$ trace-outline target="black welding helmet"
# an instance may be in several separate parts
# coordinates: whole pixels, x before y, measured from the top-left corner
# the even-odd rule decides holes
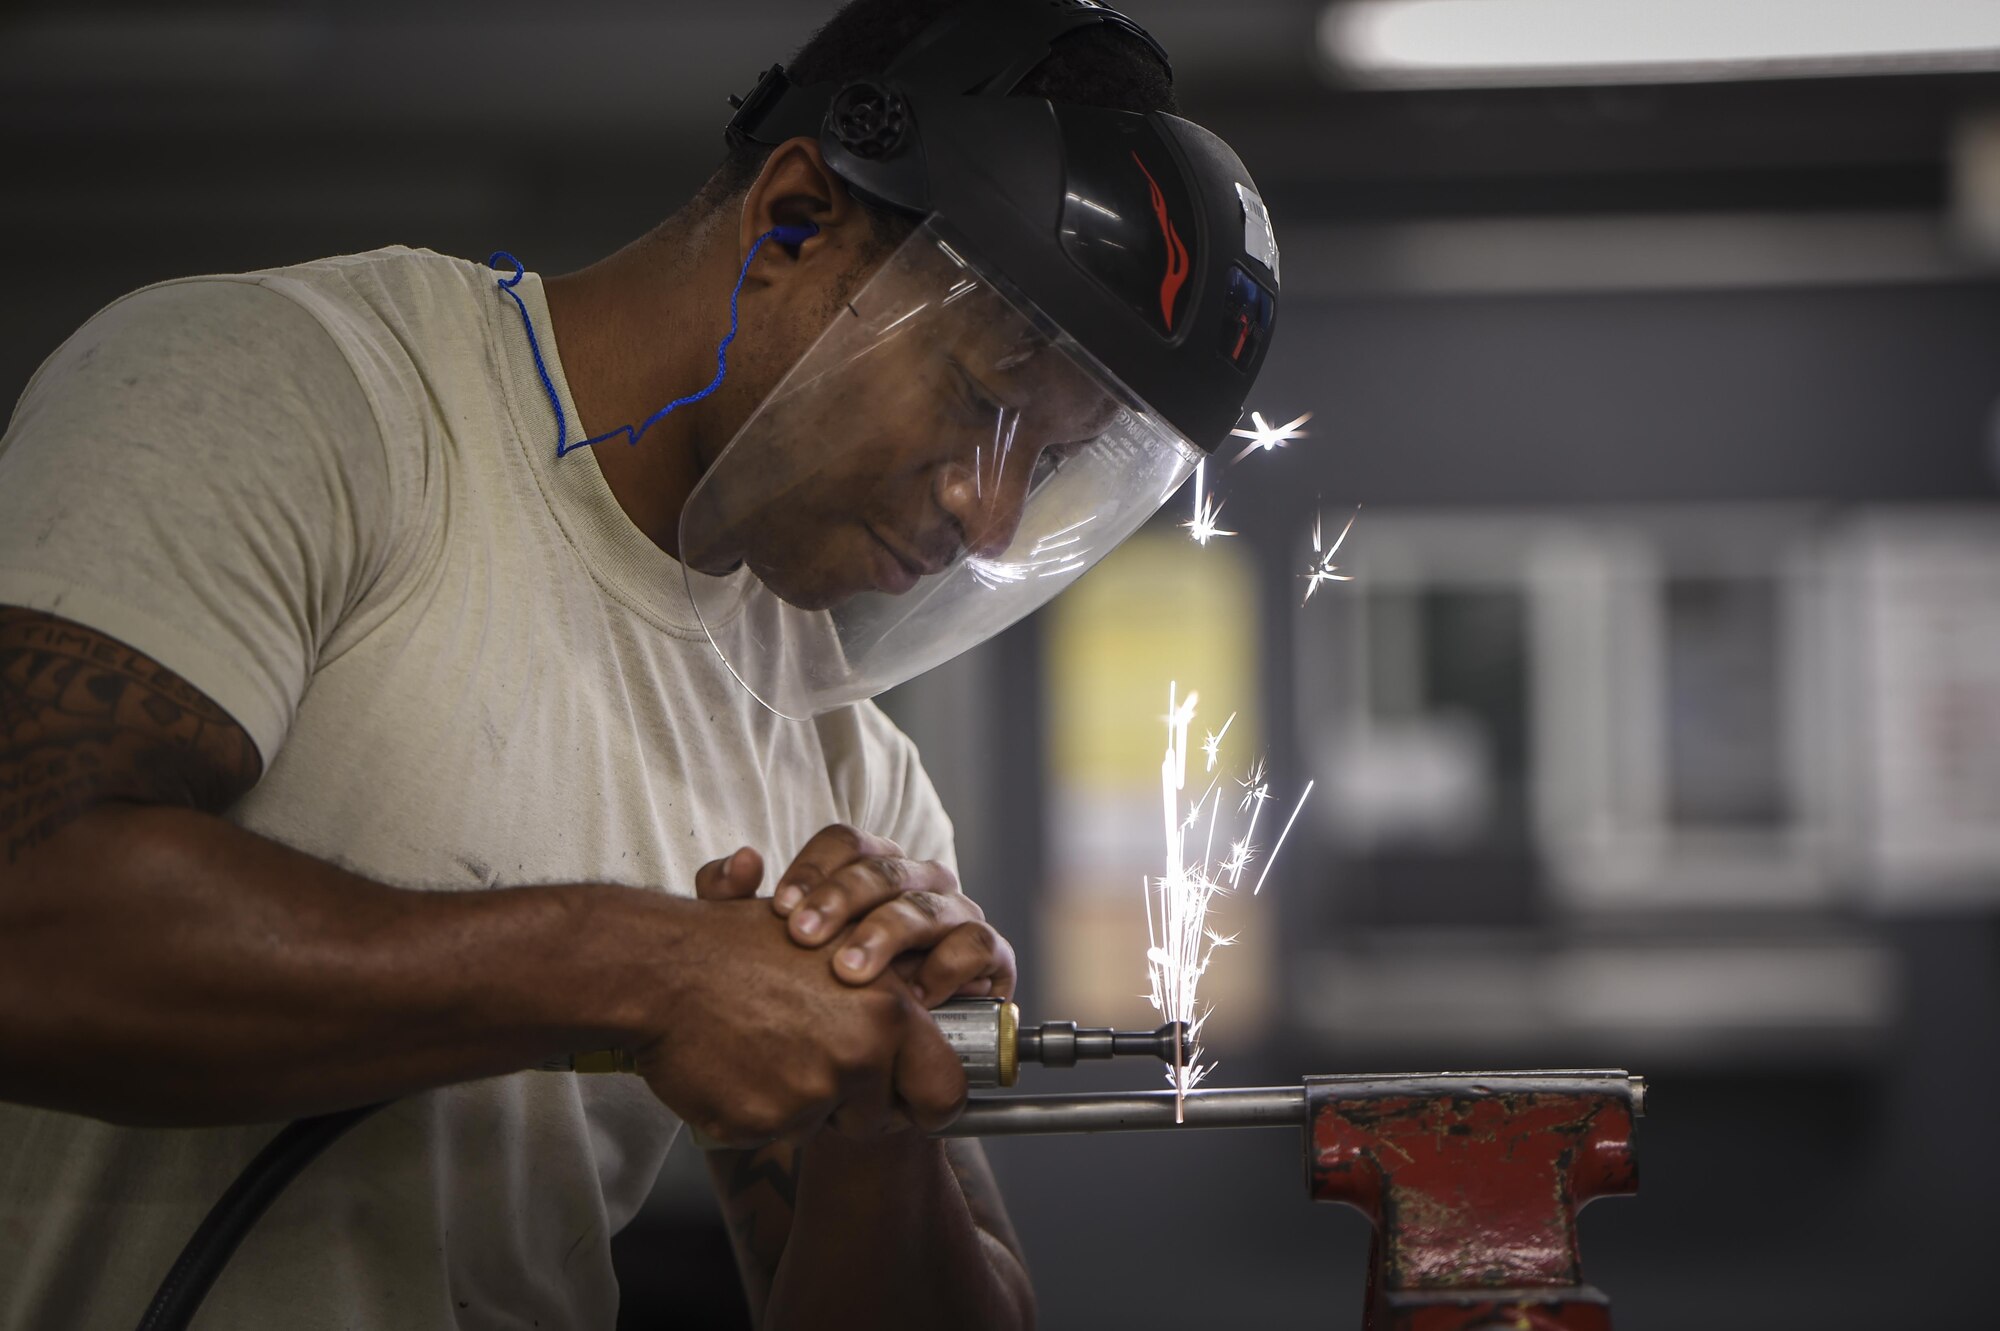
[[[829,167],[866,203],[919,220],[913,233],[862,286],[707,470],[684,509],[679,539],[690,592],[710,640],[739,681],[776,713],[801,718],[875,694],[957,655],[1044,604],[1150,517],[1237,422],[1274,330],[1279,259],[1267,212],[1242,162],[1215,135],[1170,114],[1121,112],[1009,94],[1066,32],[1109,23],[1159,47],[1117,11],[1075,0],[975,0],[948,12],[910,43],[881,76],[844,85],[796,86],[775,66],[742,103],[728,130],[733,143],[816,137]]]

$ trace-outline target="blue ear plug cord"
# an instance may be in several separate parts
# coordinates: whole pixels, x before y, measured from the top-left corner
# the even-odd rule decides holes
[[[738,330],[738,297],[750,267],[764,243],[775,238],[782,245],[797,246],[818,232],[816,224],[777,226],[760,235],[749,249],[730,297],[730,327],[717,346],[717,372],[708,385],[696,392],[670,402],[636,427],[626,424],[604,434],[571,444],[567,439],[566,420],[524,303],[515,288],[524,276],[524,265],[508,251],[497,251],[488,258],[488,267],[497,269],[503,260],[513,268],[512,275],[496,279],[498,287],[515,303],[520,312],[538,374],[548,396],[558,429],[556,453],[558,460],[571,451],[600,443],[622,434],[629,445],[635,445],[652,426],[678,408],[708,397],[722,384],[727,372],[726,353]]]

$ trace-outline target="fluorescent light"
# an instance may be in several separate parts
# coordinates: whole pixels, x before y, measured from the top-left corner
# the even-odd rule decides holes
[[[1342,80],[1383,86],[1456,86],[1681,81],[2000,68],[2000,0],[1342,0],[1324,9],[1318,27],[1322,53]]]

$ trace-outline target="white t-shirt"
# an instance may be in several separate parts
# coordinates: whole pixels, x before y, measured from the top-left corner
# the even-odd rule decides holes
[[[911,745],[871,703],[797,723],[769,714],[733,681],[702,635],[676,564],[629,523],[588,449],[555,459],[556,426],[516,309],[480,265],[398,247],[270,272],[174,282],[125,297],[91,320],[39,369],[0,444],[0,600],[81,621],[158,659],[233,714],[267,759],[262,781],[227,814],[242,826],[385,883],[432,890],[600,880],[689,894],[696,866],[748,843],[779,869],[815,830],[839,820],[894,838],[918,858],[951,859],[950,828]],[[679,1125],[637,1077],[527,1073],[415,1095],[363,1123],[290,1185],[218,1280],[197,1322],[206,1331],[612,1327],[617,1306],[607,1240],[640,1206]],[[0,1105],[0,1329],[129,1327],[199,1219],[277,1126],[140,1131],[55,1112]],[[575,439],[583,436],[564,382],[538,278],[519,284]],[[763,613],[765,599],[745,593],[739,613]]]

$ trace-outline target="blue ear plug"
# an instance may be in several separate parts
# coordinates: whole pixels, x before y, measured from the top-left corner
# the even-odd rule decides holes
[[[783,246],[796,247],[818,233],[819,228],[811,223],[772,227],[756,239],[747,254],[730,297],[730,328],[717,347],[717,372],[708,385],[698,391],[668,403],[635,428],[626,424],[599,436],[572,444],[567,441],[566,421],[525,306],[515,289],[524,274],[523,264],[509,252],[497,251],[487,259],[489,268],[497,268],[502,260],[513,267],[512,275],[497,279],[497,286],[514,301],[521,314],[535,364],[558,424],[557,457],[624,434],[629,445],[636,445],[647,430],[676,409],[708,397],[720,387],[727,373],[726,353],[738,330],[738,297],[750,267],[764,243],[774,239]]]

